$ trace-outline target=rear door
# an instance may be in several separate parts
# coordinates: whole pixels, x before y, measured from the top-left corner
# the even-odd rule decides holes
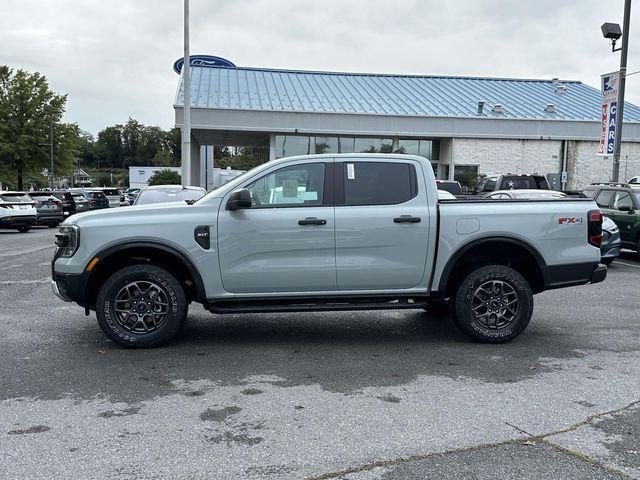
[[[354,159],[336,163],[336,184],[335,231],[337,282],[339,290],[409,289],[419,284],[423,278],[427,256],[429,217],[425,182],[420,162],[412,160],[388,162],[383,159]]]
[[[333,190],[333,161],[319,161],[315,159],[269,171],[255,181],[243,186],[251,192],[252,207],[233,211],[226,209],[226,198],[220,206],[217,224],[220,268],[225,291],[237,293],[336,291]]]
[[[612,213],[611,218],[617,225],[620,231],[621,240],[624,242],[628,242],[634,245],[637,239],[636,228],[638,221],[638,212],[631,196],[628,191],[618,190],[614,193],[611,211]],[[619,211],[620,207],[625,207],[630,209],[630,211]]]

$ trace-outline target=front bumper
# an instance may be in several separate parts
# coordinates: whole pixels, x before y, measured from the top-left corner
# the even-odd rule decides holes
[[[72,300],[66,296],[62,294],[60,290],[56,281],[52,279],[51,281],[51,285],[53,292],[57,297],[66,302],[71,302]]]

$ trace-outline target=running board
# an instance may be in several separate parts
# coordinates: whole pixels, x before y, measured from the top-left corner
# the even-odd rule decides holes
[[[220,314],[235,313],[251,313],[329,311],[367,310],[384,309],[422,309],[428,306],[428,301],[426,297],[349,297],[327,298],[318,297],[314,298],[292,298],[244,300],[222,300],[205,303],[205,308],[211,312]]]

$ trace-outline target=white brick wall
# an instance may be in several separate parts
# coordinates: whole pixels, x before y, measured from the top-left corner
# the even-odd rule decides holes
[[[545,140],[514,140],[492,139],[455,139],[453,147],[454,163],[462,165],[479,165],[479,173],[483,174],[490,173],[496,174],[501,173],[559,173],[561,164],[560,155],[561,142]]]
[[[494,139],[472,139],[458,138],[454,140],[452,152],[455,164],[462,165],[479,165],[479,174],[520,173],[560,173],[562,163],[561,140],[516,140]],[[612,170],[612,158],[595,156],[598,144],[594,141],[568,141],[568,173],[569,179],[567,188],[576,189],[597,181],[609,181]],[[640,143],[625,142],[622,146],[620,172],[620,180],[624,180],[640,174]],[[441,158],[440,163],[448,163],[447,159]]]
[[[570,155],[574,154],[576,160],[574,164],[569,166],[574,168],[569,170],[570,188],[580,188],[593,182],[602,181],[610,181],[612,172],[612,157],[599,157],[595,155],[598,147],[598,142],[591,142],[581,141],[579,142],[570,142]],[[640,143],[623,142],[621,150],[620,169],[620,181],[625,181],[634,176],[640,174]]]

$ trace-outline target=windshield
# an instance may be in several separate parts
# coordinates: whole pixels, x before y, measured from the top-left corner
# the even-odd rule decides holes
[[[115,189],[105,189],[101,191],[108,196],[119,196],[120,194],[119,190]]]
[[[75,201],[79,201],[81,202],[86,201],[85,197],[81,194],[75,194],[76,193],[72,194],[72,196]]]
[[[164,189],[163,190],[155,189],[142,190],[136,200],[135,205],[174,202],[185,200],[198,200],[205,194],[204,190],[181,189]]]

